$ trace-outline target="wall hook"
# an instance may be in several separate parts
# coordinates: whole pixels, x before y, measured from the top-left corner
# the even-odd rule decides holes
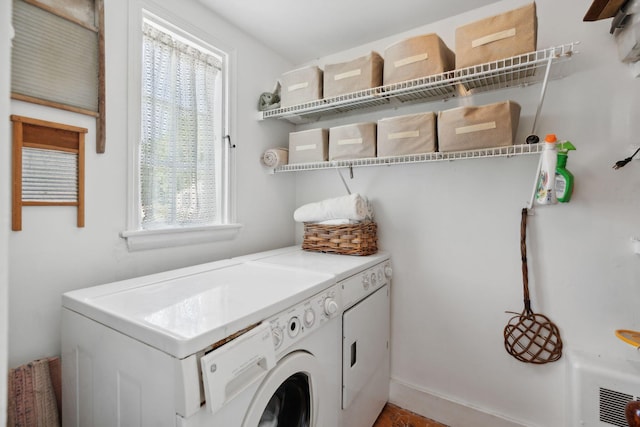
[[[226,135],[225,138],[228,142],[229,146],[229,148],[236,148],[236,146],[234,143],[233,145],[231,141],[231,137],[230,135]]]

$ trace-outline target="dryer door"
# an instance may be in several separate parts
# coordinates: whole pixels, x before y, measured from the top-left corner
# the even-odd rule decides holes
[[[388,285],[386,285],[345,312],[343,316],[343,385],[342,406],[346,410],[377,372],[389,369],[388,364],[390,324],[390,314]],[[388,394],[388,384],[383,391],[367,389],[368,396],[385,401]]]
[[[317,359],[308,353],[302,351],[298,351],[283,358],[267,375],[258,389],[244,419],[243,427],[273,427],[277,426],[298,427],[317,427],[318,411],[318,402],[323,399],[328,399],[322,373],[322,368]]]

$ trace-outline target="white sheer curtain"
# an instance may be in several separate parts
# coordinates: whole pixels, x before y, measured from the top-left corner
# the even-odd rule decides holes
[[[216,79],[220,78],[221,62],[217,57],[197,49],[179,40],[173,35],[145,22],[143,33],[142,132],[140,151],[140,181],[141,225],[142,229],[168,228],[219,223],[217,203],[215,144],[220,141],[214,129],[216,101]]]

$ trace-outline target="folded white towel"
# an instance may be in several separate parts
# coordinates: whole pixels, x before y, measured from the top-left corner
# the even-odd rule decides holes
[[[298,208],[294,213],[294,220],[298,222],[316,222],[337,219],[345,219],[357,221],[372,220],[373,216],[371,205],[366,198],[362,197],[357,192],[348,196],[338,197],[304,205]]]
[[[279,147],[266,150],[263,154],[262,159],[262,163],[266,166],[274,168],[279,166],[288,164],[288,148]]]
[[[341,225],[356,224],[363,221],[352,220],[348,219],[332,219],[328,220],[322,221],[317,222],[317,224],[326,225]]]

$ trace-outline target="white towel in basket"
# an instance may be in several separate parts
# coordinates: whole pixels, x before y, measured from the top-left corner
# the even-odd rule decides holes
[[[266,166],[274,168],[280,166],[288,164],[288,148],[279,147],[266,150],[263,154],[262,159],[262,163]]]
[[[370,204],[366,198],[356,193],[346,196],[328,199],[318,202],[307,204],[300,207],[294,212],[294,220],[298,222],[317,222],[338,219],[345,219],[358,221],[369,220],[373,220],[373,212]]]

